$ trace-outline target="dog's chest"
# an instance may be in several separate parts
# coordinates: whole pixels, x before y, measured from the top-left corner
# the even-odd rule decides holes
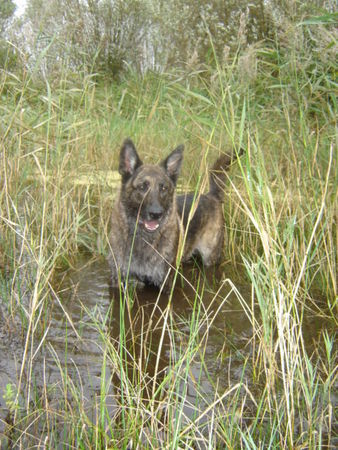
[[[173,239],[169,239],[163,235],[154,240],[141,235],[136,237],[127,252],[130,256],[130,264],[129,273],[139,279],[144,280],[148,280],[156,285],[158,285],[162,283],[168,271],[176,256],[177,246],[177,237],[173,235]]]
[[[157,272],[158,270],[162,271],[167,265],[168,261],[171,263],[175,255],[175,238],[171,240],[162,235],[155,239],[149,238],[143,235],[136,236],[134,242],[130,242],[130,248],[128,252],[131,256],[131,265],[135,271],[150,273]]]

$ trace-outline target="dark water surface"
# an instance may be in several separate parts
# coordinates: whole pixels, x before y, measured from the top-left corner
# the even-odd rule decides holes
[[[171,302],[169,319],[175,334],[163,330],[168,296],[160,296],[156,289],[147,288],[134,294],[134,303],[128,312],[119,293],[110,288],[110,271],[105,259],[80,256],[72,269],[58,275],[53,283],[56,294],[49,316],[45,320],[49,326],[44,344],[37,353],[34,360],[32,376],[37,390],[42,392],[47,386],[51,387],[47,396],[55,407],[66,395],[72,403],[77,395],[88,416],[95,420],[99,410],[102,379],[105,378],[106,406],[112,418],[116,412],[120,389],[119,374],[108,361],[104,365],[103,356],[106,349],[107,335],[113,345],[119,346],[121,323],[123,323],[127,349],[142,369],[143,376],[149,376],[149,380],[157,373],[157,380],[162,380],[168,366],[173,364],[177,355],[186,351],[191,330],[191,322],[199,309],[200,319],[199,340],[202,339],[201,356],[197,352],[190,364],[189,374],[179,390],[186,390],[184,412],[187,418],[193,416],[201,398],[209,401],[215,397],[215,392],[219,396],[238,382],[243,382],[254,396],[262,387],[253,384],[251,366],[254,346],[252,325],[245,312],[245,305],[250,304],[252,294],[250,284],[236,282],[235,288],[229,280],[233,277],[223,269],[213,269],[203,273],[194,266],[186,266],[183,273],[186,280],[178,280]],[[0,348],[0,388],[3,393],[9,383],[15,383],[18,378],[23,348],[17,340],[9,339],[2,320]],[[309,349],[325,326],[325,320],[312,317],[305,323]],[[3,397],[0,406],[0,436],[4,431],[7,408]],[[149,390],[144,392],[144,397],[150,396],[154,388],[150,383]],[[135,371],[130,374],[132,383],[135,376]]]
[[[219,390],[223,390],[234,383],[243,379],[243,368],[244,362],[251,350],[252,331],[250,322],[244,313],[236,295],[229,283],[225,282],[221,289],[217,278],[225,279],[226,275],[213,269],[204,274],[196,267],[188,266],[183,269],[186,280],[178,279],[171,302],[171,318],[175,333],[174,337],[163,331],[163,315],[168,303],[168,296],[164,294],[160,296],[158,290],[148,287],[133,293],[134,303],[129,313],[124,309],[124,326],[127,342],[126,346],[134,358],[144,359],[140,362],[142,369],[152,377],[155,371],[164,371],[173,355],[173,338],[182,355],[190,333],[190,322],[194,309],[195,298],[202,306],[200,313],[201,318],[208,316],[213,325],[201,320],[200,337],[208,330],[203,359],[207,370],[202,370],[199,359],[191,363],[187,389],[187,403],[194,405],[196,396],[195,387],[197,380],[200,389],[207,394],[214,395],[216,378]],[[59,295],[62,300],[63,311],[57,304],[54,310],[48,340],[49,344],[59,356],[61,362],[67,360],[68,371],[73,371],[75,377],[81,377],[81,383],[88,399],[93,399],[99,391],[101,380],[103,345],[98,329],[92,325],[93,318],[101,324],[105,321],[107,331],[113,343],[120,340],[121,300],[119,291],[110,289],[110,270],[104,258],[90,261],[79,259],[77,266],[65,273],[61,285],[63,291]],[[55,382],[60,375],[60,371],[54,359],[50,356],[46,358],[48,365],[48,382]],[[235,286],[244,297],[250,300],[251,292],[250,285]],[[81,336],[80,341],[66,319],[64,311],[68,314],[75,328]],[[195,292],[195,286],[199,286],[200,296]],[[65,349],[65,338],[67,334],[67,355]],[[231,364],[226,363],[231,357]],[[208,313],[203,312],[209,308]]]

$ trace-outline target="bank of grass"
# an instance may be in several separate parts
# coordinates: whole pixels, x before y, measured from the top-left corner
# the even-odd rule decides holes
[[[132,442],[136,448],[192,448],[334,448],[333,390],[336,385],[336,357],[332,330],[336,323],[336,163],[335,159],[336,133],[333,67],[329,61],[331,46],[318,39],[311,48],[305,45],[300,49],[291,38],[285,49],[279,44],[252,47],[213,67],[200,66],[193,71],[158,75],[149,73],[142,77],[130,72],[123,81],[106,86],[93,76],[75,76],[65,66],[57,80],[36,80],[38,74],[1,72],[1,194],[2,310],[8,321],[20,316],[22,322],[23,356],[13,391],[7,392],[8,424],[3,440],[19,446],[34,442],[52,448],[62,445],[80,448],[126,448]],[[226,231],[223,267],[231,263],[252,285],[252,302],[245,302],[235,287],[236,281],[230,283],[252,328],[251,350],[244,359],[242,380],[220,390],[216,379],[214,398],[206,396],[195,376],[193,384],[196,394],[195,414],[187,415],[187,388],[193,362],[199,361],[201,373],[209,373],[204,359],[208,335],[218,311],[226,306],[226,300],[215,292],[209,308],[204,307],[204,285],[195,285],[189,300],[193,309],[183,334],[170,302],[154,309],[153,322],[146,323],[137,337],[133,333],[134,296],[120,291],[121,323],[119,336],[113,340],[107,330],[109,317],[92,317],[91,325],[97,328],[101,336],[102,358],[101,389],[94,419],[84,407],[86,393],[76,388],[63,363],[55,356],[60,368],[60,401],[55,409],[48,408],[49,385],[41,392],[34,391],[34,359],[47,340],[53,301],[62,302],[53,290],[51,279],[56,269],[69,266],[80,250],[106,254],[110,207],[116,192],[110,173],[117,167],[119,146],[126,136],[133,137],[145,161],[158,161],[181,141],[186,145],[182,184],[186,187],[204,186],[207,166],[223,151],[245,148],[245,155],[231,170],[225,192]],[[304,341],[304,318],[308,313],[326,318],[327,327],[309,350]],[[147,366],[155,335],[159,356],[164,339],[169,339],[173,347],[164,371],[158,360],[151,375]],[[109,384],[115,382],[115,407],[112,413]],[[141,338],[142,359],[132,343]],[[306,37],[307,30],[299,27],[293,35]],[[76,328],[64,311],[69,327]],[[117,374],[117,379],[107,376],[109,372]]]

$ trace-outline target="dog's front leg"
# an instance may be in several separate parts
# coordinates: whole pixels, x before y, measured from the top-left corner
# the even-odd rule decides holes
[[[174,283],[175,268],[169,268],[168,272],[164,280],[159,287],[162,292],[166,295],[169,295],[173,289]]]

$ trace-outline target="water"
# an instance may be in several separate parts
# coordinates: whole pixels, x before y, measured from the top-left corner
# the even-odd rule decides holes
[[[188,348],[194,314],[200,310],[198,337],[195,344],[201,347],[194,355],[186,378],[178,388],[185,396],[183,412],[187,419],[198,416],[215,395],[219,398],[237,383],[242,382],[254,396],[259,394],[261,387],[253,382],[251,362],[254,355],[253,329],[244,309],[251,300],[251,286],[247,283],[236,283],[236,288],[227,280],[232,278],[232,273],[214,269],[204,272],[191,265],[184,268],[184,280],[178,280],[172,299],[170,314],[165,316],[168,299],[166,295],[160,296],[157,290],[149,288],[133,293],[134,303],[129,312],[125,306],[121,309],[119,292],[110,288],[110,271],[105,258],[92,258],[84,254],[78,258],[73,268],[57,275],[53,282],[55,297],[45,320],[48,327],[43,345],[36,351],[39,340],[35,343],[35,353],[32,375],[34,390],[42,395],[48,385],[49,408],[61,409],[60,404],[74,404],[74,398],[78,397],[82,408],[91,420],[96,421],[100,407],[102,377],[105,381],[107,409],[111,418],[117,413],[120,396],[120,378],[119,367],[111,363],[111,354],[104,364],[107,339],[120,352],[121,323],[126,337],[125,347],[130,353],[130,367],[135,366],[134,359],[140,369],[138,373],[130,369],[130,384],[138,383],[137,377],[142,375],[144,384],[150,383],[142,394],[145,399],[152,396],[168,369]],[[9,383],[15,383],[19,377],[20,367],[23,351],[23,343],[14,328],[8,333],[4,317],[0,317],[0,391],[5,392]],[[307,343],[310,348],[325,325],[325,320],[312,317],[307,319]],[[9,413],[3,397],[0,406],[0,437],[5,429],[5,420]],[[225,407],[221,401],[216,407]],[[250,406],[251,399],[247,399],[246,405]],[[169,320],[171,327],[166,326]]]
[[[214,394],[214,388],[210,382],[210,378],[217,377],[231,354],[232,362],[231,367],[224,380],[222,388],[229,382],[239,381],[243,375],[243,362],[246,356],[241,354],[241,350],[245,349],[245,354],[250,353],[252,332],[250,322],[245,315],[231,286],[227,283],[219,290],[218,295],[214,295],[216,278],[221,275],[213,270],[203,274],[195,267],[188,266],[183,273],[187,280],[177,282],[172,301],[171,317],[174,322],[175,335],[171,336],[167,330],[163,333],[163,314],[169,301],[166,295],[159,296],[158,291],[149,287],[134,293],[134,303],[129,313],[124,311],[125,318],[123,322],[128,346],[130,339],[130,351],[134,353],[134,358],[140,358],[141,350],[146,361],[141,362],[144,370],[150,377],[154,375],[155,369],[159,372],[164,371],[173,357],[173,338],[181,349],[187,344],[190,331],[189,325],[196,296],[193,286],[205,284],[200,301],[202,305],[201,317],[206,316],[202,311],[211,308],[207,316],[213,321],[212,327],[205,323],[198,334],[202,335],[208,327],[204,358],[209,374],[202,371],[198,360],[191,365],[192,378],[198,379],[200,385],[205,393]],[[57,305],[53,314],[48,340],[49,345],[57,352],[61,361],[71,361],[77,373],[81,373],[83,389],[91,393],[91,397],[99,389],[102,364],[102,341],[98,329],[91,325],[94,319],[101,323],[106,319],[106,326],[112,342],[118,343],[120,336],[120,319],[121,313],[119,292],[111,289],[109,283],[110,271],[105,259],[95,259],[91,261],[81,257],[73,269],[65,273],[60,285],[63,310]],[[59,376],[59,369],[51,356],[47,358],[49,373],[48,382]],[[195,386],[192,382],[188,387],[187,401],[194,405],[195,399]],[[238,288],[245,297],[251,294],[250,286],[243,285]],[[75,333],[66,319],[64,311],[68,314],[75,329],[81,333],[81,340]],[[140,347],[142,342],[146,348],[145,340],[153,352],[145,354]],[[66,333],[68,344],[66,357],[64,346]],[[162,342],[159,363],[157,359],[161,338]],[[219,312],[215,315],[216,308],[220,308]]]

